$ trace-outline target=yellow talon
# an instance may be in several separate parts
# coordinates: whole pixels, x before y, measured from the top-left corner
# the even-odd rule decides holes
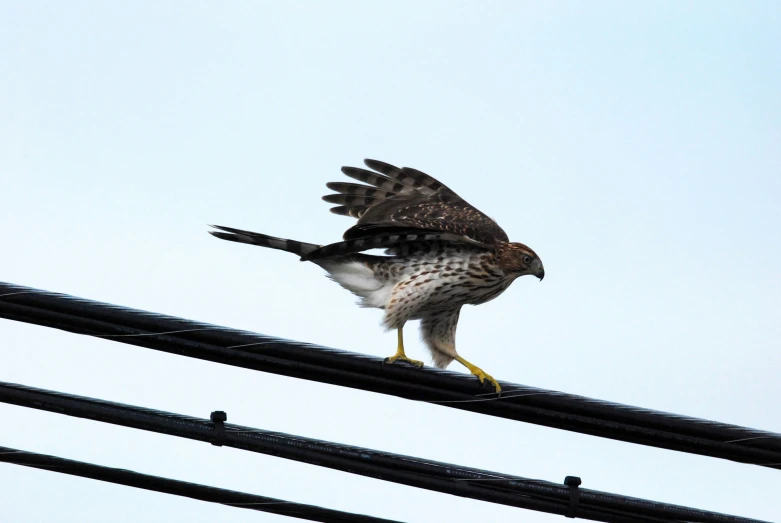
[[[398,354],[398,352],[393,356],[385,358],[385,363],[394,363],[398,361],[401,361],[409,363],[417,367],[422,367],[424,364],[424,362],[418,360],[414,360],[407,357],[403,352]]]
[[[407,362],[417,367],[421,367],[425,364],[421,361],[411,359],[407,357],[404,350],[403,341],[402,328],[398,328],[398,344],[397,351],[394,355],[389,357],[385,359],[385,363],[393,363],[399,361]]]
[[[501,393],[501,388],[497,381],[491,376],[478,367],[470,363],[464,359],[458,356],[454,359],[466,367],[470,372],[478,378],[482,385],[486,380],[494,386],[496,393]]]

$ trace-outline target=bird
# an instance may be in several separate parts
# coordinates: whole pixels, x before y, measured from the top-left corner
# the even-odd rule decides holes
[[[363,162],[368,169],[344,166],[341,170],[346,176],[361,183],[331,182],[325,185],[335,193],[323,196],[324,201],[337,205],[329,210],[334,214],[357,218],[357,222],[344,233],[342,241],[321,245],[276,237],[231,227],[212,225],[209,233],[220,239],[290,252],[324,269],[332,280],[358,297],[360,306],[384,310],[383,324],[386,330],[397,330],[397,350],[384,361],[389,364],[404,362],[419,368],[424,363],[406,356],[403,340],[403,328],[409,320],[419,320],[422,339],[436,367],[445,368],[455,359],[483,384],[492,384],[497,394],[501,392],[500,384],[489,374],[460,356],[455,347],[456,328],[462,306],[483,304],[502,294],[518,276],[531,275],[543,280],[545,273],[541,258],[527,245],[510,241],[506,233],[497,223],[435,178],[416,169],[396,166],[376,160],[367,159]],[[384,255],[365,254],[373,249],[384,249]]]

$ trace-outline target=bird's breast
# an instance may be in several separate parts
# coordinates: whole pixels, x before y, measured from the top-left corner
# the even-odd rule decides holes
[[[409,256],[404,259],[404,269],[400,271],[398,285],[422,313],[432,310],[456,307],[465,304],[479,304],[487,302],[502,293],[510,284],[513,278],[507,276],[496,263],[494,254],[483,251],[458,248],[419,256]]]

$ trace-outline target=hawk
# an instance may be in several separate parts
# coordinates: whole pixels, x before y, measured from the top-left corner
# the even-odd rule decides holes
[[[498,224],[433,177],[412,168],[400,168],[375,160],[364,160],[369,170],[353,167],[343,167],[341,172],[363,184],[335,182],[325,184],[336,193],[323,196],[324,201],[338,205],[330,210],[336,214],[357,218],[357,223],[344,233],[343,241],[326,245],[316,245],[223,226],[211,226],[218,230],[209,232],[217,238],[291,252],[325,269],[332,280],[359,297],[361,306],[384,309],[384,327],[397,330],[398,342],[396,353],[384,361],[388,363],[405,362],[422,367],[422,362],[408,358],[405,353],[402,330],[407,321],[419,319],[422,337],[437,367],[444,368],[454,360],[462,364],[483,383],[490,382],[498,393],[502,389],[494,378],[460,356],[455,347],[456,328],[461,306],[483,304],[504,292],[515,279],[524,275],[533,275],[543,280],[544,268],[539,256],[523,243],[511,243],[506,233]],[[365,251],[378,248],[385,249],[385,256],[369,255]]]

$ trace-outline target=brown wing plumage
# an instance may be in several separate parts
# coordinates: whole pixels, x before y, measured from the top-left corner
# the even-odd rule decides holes
[[[438,240],[492,248],[496,243],[509,241],[506,233],[490,218],[468,203],[449,188],[434,178],[418,170],[406,167],[400,168],[380,161],[367,159],[364,164],[372,170],[353,167],[343,167],[342,172],[349,177],[369,185],[337,182],[327,183],[328,188],[336,192],[323,197],[325,201],[338,205],[330,210],[337,214],[358,218],[358,222],[344,233],[345,242],[329,245],[311,253],[308,259],[327,255],[351,253],[380,245],[387,247],[419,240],[421,232],[442,233]]]

